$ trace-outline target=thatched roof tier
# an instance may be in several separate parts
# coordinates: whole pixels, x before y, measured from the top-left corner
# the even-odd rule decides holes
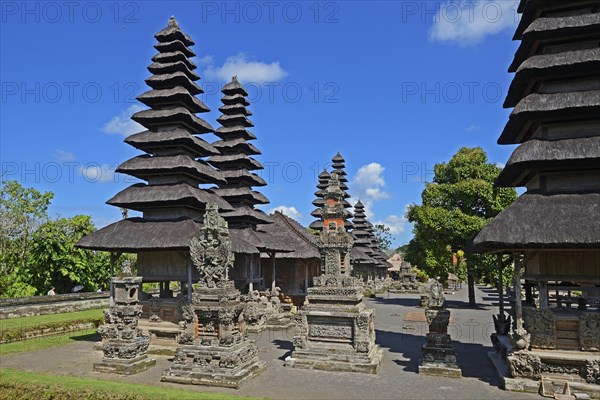
[[[227,96],[238,95],[245,97],[249,96],[248,95],[247,91],[245,89],[237,79],[237,76],[234,76],[230,82],[224,85],[221,91]]]
[[[249,206],[237,204],[233,201],[236,198],[232,198],[232,202],[234,207],[233,211],[224,212],[222,216],[235,228],[240,226],[245,227],[249,225],[270,224],[272,222],[268,215],[262,211],[251,208]]]
[[[598,5],[597,0],[570,0],[566,7],[564,2],[555,0],[522,0],[517,11],[522,14],[520,21],[513,37],[513,40],[520,40],[525,31],[530,25],[531,23],[539,18],[544,16],[551,12],[560,10],[564,12],[566,8],[572,9],[571,14],[585,14],[587,10],[589,14],[592,10],[597,9]],[[573,12],[576,10],[583,10],[585,11]]]
[[[165,156],[158,156],[142,155],[133,158],[121,164],[116,170],[116,172],[123,173],[145,180],[155,176],[176,175],[183,175],[203,183],[208,183],[225,182],[219,171],[217,171],[202,161],[197,161],[185,155]]]
[[[180,40],[174,40],[167,42],[160,42],[154,45],[155,49],[162,53],[179,51],[188,57],[193,57],[197,55]]]
[[[177,22],[174,17],[171,17],[168,22],[168,26],[160,31],[155,35],[155,38],[158,42],[165,43],[171,42],[177,40],[181,42],[186,46],[191,46],[195,44],[193,40],[188,35],[181,31]]]
[[[186,108],[193,113],[201,113],[211,111],[201,100],[193,96],[184,88],[179,86],[173,88],[157,90],[150,90],[138,96],[137,100],[152,108],[157,108],[164,105],[179,105]]]
[[[141,211],[151,208],[162,207],[183,206],[204,211],[207,204],[216,204],[221,211],[228,211],[234,208],[219,196],[213,193],[185,183],[181,183],[172,185],[148,185],[140,183],[128,187],[107,201],[107,204],[120,207]]]
[[[600,218],[594,217],[600,215],[600,193],[542,195],[530,191],[521,196],[510,206],[493,219],[475,238],[473,243],[477,251],[484,252],[525,249],[575,249],[598,248],[600,244]]]
[[[226,105],[233,104],[238,104],[246,106],[250,105],[249,101],[241,94],[235,94],[233,95],[224,95],[221,99],[222,103]]]
[[[230,188],[219,188],[211,189],[211,191],[215,193],[224,198],[229,199],[237,203],[246,203],[247,205],[256,204],[268,204],[269,200],[262,194],[260,192],[254,191],[247,187],[232,187]]]
[[[247,155],[260,155],[261,151],[256,147],[252,144],[240,138],[229,140],[220,140],[213,143],[213,146],[220,151],[224,153],[229,153],[236,152],[243,153]]]
[[[372,264],[376,263],[374,259],[371,256],[371,255],[364,251],[367,249],[355,246],[351,249],[350,255],[351,261],[352,262],[358,262]]]
[[[255,186],[266,186],[267,184],[262,177],[258,176],[257,174],[251,173],[246,170],[227,170],[223,171],[220,171],[223,178],[231,185],[242,185],[250,187]]]
[[[183,52],[177,51],[172,52],[160,52],[153,56],[151,60],[159,64],[165,65],[171,63],[175,63],[180,62],[186,65],[188,70],[192,70],[198,67],[190,60],[188,58]]]
[[[271,252],[293,252],[294,248],[290,244],[283,241],[278,237],[271,234],[270,231],[265,230],[265,227],[272,225],[271,224],[263,226],[256,229],[251,228],[239,229],[231,229],[237,233],[235,234],[246,242],[251,244],[262,252],[270,253]],[[268,217],[271,223],[271,217]]]
[[[530,94],[540,82],[559,79],[567,79],[571,77],[581,78],[586,76],[595,77],[600,73],[600,48],[595,48],[591,49],[587,49],[532,56],[521,64],[510,86],[504,105],[506,108],[516,106],[519,101],[524,97]]]
[[[252,122],[246,118],[246,116],[242,114],[234,114],[232,115],[222,114],[217,118],[217,122],[225,126],[229,126],[233,125],[245,127],[252,127],[254,126]]]
[[[177,70],[176,72],[157,75],[153,75],[144,81],[152,88],[155,89],[166,89],[178,86],[182,86],[193,95],[197,95],[205,92],[185,74],[185,73]]]
[[[169,109],[156,109],[143,110],[136,113],[131,117],[133,120],[150,130],[155,130],[160,127],[177,125],[185,127],[195,134],[200,134],[213,132],[212,126],[207,122],[200,118],[199,118],[183,107],[176,107]]]
[[[208,162],[220,169],[237,169],[241,168],[249,170],[259,170],[264,168],[262,164],[254,159],[249,157],[242,153],[237,153],[233,154],[217,155],[209,157]]]
[[[252,140],[257,139],[255,135],[241,126],[235,126],[227,127],[221,126],[213,133],[217,136],[224,140],[237,139]]]
[[[542,121],[546,123],[559,122],[574,120],[585,120],[600,115],[600,90],[589,90],[576,92],[547,94],[531,94],[520,101],[511,114],[508,122],[498,140],[498,144],[512,144],[521,143],[529,138],[538,124]]]
[[[246,106],[242,103],[237,102],[237,103],[230,104],[226,104],[218,108],[220,109],[218,110],[225,114],[230,115],[238,114],[246,116],[250,116],[253,114],[248,110],[247,110]]]
[[[310,233],[295,220],[279,212],[276,212],[270,215],[273,221],[272,224],[261,226],[260,229],[268,233],[273,237],[277,238],[280,242],[284,243],[294,250],[290,252],[282,252],[274,254],[276,259],[320,259],[320,254],[317,247],[315,236]],[[271,256],[267,254],[264,254],[264,258]]]
[[[151,73],[159,75],[164,74],[171,74],[177,72],[181,72],[185,74],[190,80],[194,81],[200,79],[200,76],[190,69],[186,64],[181,61],[178,61],[170,63],[164,63],[154,62],[147,68]]]
[[[149,131],[145,131],[131,135],[123,141],[128,144],[147,153],[154,154],[157,152],[163,154],[168,153],[172,148],[174,153],[184,150],[195,157],[203,157],[218,154],[218,150],[208,143],[192,135],[186,130],[182,128],[171,129],[173,130]]]
[[[191,239],[200,235],[202,224],[190,219],[183,219],[176,221],[150,221],[139,218],[130,218],[116,222],[85,236],[76,245],[77,247],[104,251],[137,253],[146,251],[177,250],[188,252]],[[259,254],[258,249],[249,243],[235,230],[230,230],[230,237],[234,253]]]
[[[548,18],[539,18],[529,25],[523,35],[521,43],[509,68],[509,72],[516,72],[521,63],[529,57],[533,56],[540,46],[555,42],[564,42],[565,38],[574,41],[581,42],[598,37],[598,31],[600,23],[600,13],[589,14]]]
[[[600,169],[600,136],[594,137],[569,139],[554,141],[530,140],[516,148],[494,184],[498,186],[523,186],[526,182],[527,177],[524,173],[528,170],[545,171],[555,171],[575,169]]]

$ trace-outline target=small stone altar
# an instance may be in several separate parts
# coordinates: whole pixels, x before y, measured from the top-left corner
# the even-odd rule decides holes
[[[436,280],[430,285],[425,313],[429,327],[429,331],[426,335],[426,342],[422,348],[422,352],[423,358],[419,367],[419,374],[442,376],[456,378],[462,377],[462,373],[456,362],[457,351],[451,344],[451,340],[450,336],[447,332],[450,318],[450,311],[444,307],[444,295],[443,286]]]
[[[219,216],[216,207],[209,206],[204,217],[204,225],[199,236],[192,239],[190,246],[191,260],[200,274],[199,288],[192,295],[192,303],[184,307],[183,314],[187,324],[184,332],[178,338],[179,347],[173,362],[173,366],[163,372],[161,380],[170,382],[239,388],[241,383],[257,375],[266,368],[266,364],[258,359],[256,345],[247,338],[243,311],[244,307],[240,300],[240,293],[228,276],[228,271],[233,265],[233,256],[227,222]]]
[[[147,333],[138,328],[138,321],[143,309],[138,303],[138,291],[143,277],[132,276],[129,261],[125,261],[122,267],[122,272],[120,276],[111,278],[114,292],[114,303],[109,310],[104,310],[105,324],[98,328],[98,332],[101,336],[103,341],[102,347],[103,357],[102,361],[93,365],[94,371],[129,375],[141,372],[156,364],[156,359],[148,358],[147,353],[150,340]]]
[[[314,278],[314,286],[308,289],[307,303],[296,315],[296,334],[293,340],[294,348],[292,356],[286,359],[286,365],[298,368],[370,373],[377,373],[382,357],[382,350],[375,343],[374,310],[366,307],[362,301],[362,291],[358,279],[351,276],[351,269],[349,257],[353,242],[344,226],[343,193],[340,188],[336,173],[334,172],[326,192],[326,201],[322,212],[323,228],[317,244],[322,255],[322,275]]]

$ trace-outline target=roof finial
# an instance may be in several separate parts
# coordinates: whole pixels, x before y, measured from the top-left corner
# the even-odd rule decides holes
[[[173,15],[172,15],[169,20],[168,25],[170,27],[174,27],[178,28],[179,26],[177,21]]]
[[[237,75],[234,75],[232,78],[232,82],[238,82]]]

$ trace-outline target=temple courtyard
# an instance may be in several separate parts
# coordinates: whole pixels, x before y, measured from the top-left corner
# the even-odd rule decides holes
[[[92,365],[100,359],[101,352],[94,349],[95,341],[80,341],[70,344],[38,351],[1,357],[0,367],[45,373],[89,377],[97,379],[169,387],[176,387],[191,391],[227,393],[236,395],[280,399],[392,399],[400,398],[421,399],[520,399],[540,397],[536,395],[503,391],[499,388],[500,382],[487,356],[491,348],[489,337],[494,331],[491,315],[497,310],[497,294],[495,290],[482,286],[476,286],[476,293],[480,307],[476,309],[468,308],[466,284],[462,290],[446,294],[446,303],[452,314],[449,329],[454,345],[458,352],[458,364],[462,371],[462,378],[456,379],[419,375],[417,371],[427,328],[423,309],[419,307],[419,295],[385,293],[382,298],[365,299],[366,306],[376,309],[376,342],[383,350],[383,360],[378,374],[345,373],[291,368],[284,366],[284,360],[291,354],[294,329],[283,331],[266,331],[249,335],[257,344],[260,359],[267,363],[267,369],[254,379],[245,382],[239,390],[192,385],[179,385],[160,381],[162,372],[172,365],[169,356],[153,355],[157,360],[156,366],[138,374],[129,376],[101,374],[92,370]]]

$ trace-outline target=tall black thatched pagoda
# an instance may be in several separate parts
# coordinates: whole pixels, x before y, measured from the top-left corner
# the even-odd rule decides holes
[[[262,170],[264,166],[251,156],[262,154],[258,148],[249,142],[257,137],[248,130],[254,124],[247,118],[253,114],[245,107],[250,105],[247,99],[248,93],[235,76],[222,89],[223,96],[221,100],[223,104],[219,109],[222,113],[216,120],[222,125],[214,133],[221,139],[212,144],[221,154],[212,155],[207,161],[219,170],[224,179],[213,191],[231,204],[233,210],[224,212],[223,216],[235,234],[254,246],[260,251],[272,255],[276,252],[294,250],[260,228],[272,222],[271,218],[261,210],[255,208],[256,205],[268,204],[269,200],[261,193],[252,189],[252,187],[265,186],[266,182],[253,171]],[[243,254],[237,253],[232,277],[240,290],[266,289],[271,283],[264,280],[268,272],[262,269],[260,254]]]
[[[345,160],[342,155],[338,152],[332,159],[332,164],[333,172],[337,173],[340,184],[340,188],[343,193],[343,204],[346,214],[345,227],[347,230],[351,230],[353,226],[351,220],[350,220],[353,216],[349,209],[353,206],[346,200],[351,197],[347,192],[348,188],[347,184],[348,180],[346,176],[347,174],[345,171]]]
[[[372,247],[373,244],[371,234],[368,230],[369,226],[366,216],[364,204],[359,200],[354,207],[353,229],[352,234],[354,237],[354,245],[351,254],[351,259],[355,276],[359,277],[366,283],[369,281],[374,280],[376,276],[376,272],[375,268],[378,263],[373,257],[374,253]]]
[[[322,220],[321,222],[322,209],[325,203],[325,193],[331,176],[328,171],[325,169],[319,174],[318,178],[317,191],[313,194],[315,194],[316,198],[312,203],[316,208],[311,213],[311,215],[317,219],[309,225],[309,228],[316,230],[320,232],[322,229]]]
[[[521,42],[509,71],[515,73],[504,106],[514,108],[497,143],[518,145],[495,183],[500,187],[526,187],[527,191],[480,232],[473,242],[479,252],[498,253],[501,268],[501,254],[512,254],[514,261],[514,328],[511,336],[502,305],[493,339],[500,356],[494,359],[509,366],[504,385],[509,389],[537,391],[541,384],[545,393],[560,384],[562,391],[567,380],[571,391],[598,393],[600,380],[600,336],[597,329],[600,322],[600,174],[600,2],[587,0],[558,1],[540,0],[522,0],[518,8],[522,16],[514,38]],[[522,300],[522,279],[534,285],[533,290],[528,286],[525,291],[526,302]]]
[[[193,268],[189,255],[189,244],[191,239],[199,234],[203,216],[208,204],[215,204],[222,212],[234,209],[224,199],[199,185],[225,183],[222,174],[202,159],[220,153],[217,149],[196,135],[213,132],[212,125],[195,115],[209,111],[208,107],[195,97],[204,91],[194,82],[201,78],[193,71],[197,68],[188,58],[195,55],[190,48],[194,43],[188,35],[182,32],[173,16],[166,27],[154,36],[158,43],[154,46],[158,51],[148,69],[153,75],[145,81],[152,89],[138,96],[138,100],[151,108],[132,115],[132,119],[147,129],[127,137],[125,142],[146,153],[126,161],[116,170],[146,182],[132,185],[114,196],[107,203],[118,207],[140,211],[143,216],[123,219],[86,236],[78,243],[79,247],[112,252],[114,260],[119,253],[134,253],[138,255],[137,272],[145,282],[160,282],[160,298],[166,301],[173,296],[168,282],[181,281],[181,288],[191,299],[191,283],[197,279],[197,270]],[[232,238],[237,251],[259,252],[243,241]],[[160,318],[177,320],[175,307],[167,311],[159,310]]]

